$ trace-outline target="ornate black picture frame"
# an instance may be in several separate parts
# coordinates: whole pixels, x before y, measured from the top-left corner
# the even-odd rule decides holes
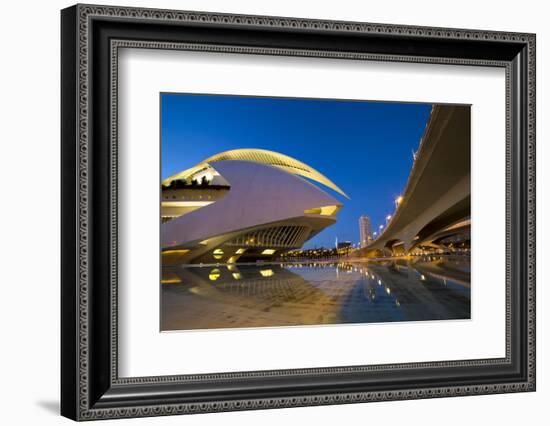
[[[61,12],[62,86],[62,272],[61,295],[62,339],[61,414],[75,420],[84,420],[255,409],[529,391],[535,391],[535,35],[516,33],[284,18],[83,5],[76,5]],[[506,354],[505,358],[403,364],[331,366],[325,368],[172,376],[123,378],[118,377],[117,278],[117,55],[120,48],[174,49],[290,56],[464,65],[484,65],[506,69],[506,197]]]

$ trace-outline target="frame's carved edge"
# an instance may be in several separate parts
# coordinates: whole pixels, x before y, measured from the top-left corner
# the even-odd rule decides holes
[[[90,420],[115,418],[124,418],[186,414],[208,413],[230,411],[254,410],[343,404],[388,401],[481,395],[509,393],[534,390],[528,384],[523,382],[492,385],[466,386],[449,387],[445,388],[408,389],[393,391],[341,393],[295,397],[283,397],[233,400],[200,403],[170,404],[159,406],[145,406],[136,408],[104,409],[92,409],[82,413],[82,420]]]
[[[527,137],[527,229],[528,234],[527,259],[527,290],[528,298],[527,302],[528,362],[528,382],[530,390],[536,390],[536,34],[528,34],[527,39]]]
[[[88,411],[89,403],[89,393],[87,377],[88,373],[88,343],[89,339],[88,326],[88,286],[89,268],[88,261],[89,249],[88,244],[89,222],[89,185],[88,154],[89,150],[88,139],[88,49],[89,45],[88,34],[88,20],[84,9],[79,4],[77,13],[78,57],[77,65],[78,119],[77,131],[78,153],[77,167],[78,189],[78,225],[77,229],[78,263],[77,315],[78,319],[78,355],[77,374],[78,380],[77,384],[78,396],[77,418],[83,418]]]
[[[190,23],[232,25],[266,28],[277,28],[356,33],[366,33],[403,36],[415,36],[439,38],[496,41],[527,42],[535,35],[530,33],[507,32],[452,28],[373,23],[304,18],[278,17],[270,16],[188,11],[183,11],[163,9],[123,7],[79,4],[79,15],[84,16],[97,16],[155,20],[185,22]]]
[[[117,212],[118,208],[118,126],[111,126],[110,127],[111,132],[110,137],[111,149],[110,156],[111,164],[110,211],[111,222],[110,239],[110,257],[111,265],[110,276],[111,298],[110,303],[111,325],[111,346],[112,350],[111,359],[111,370],[110,374],[112,383],[118,377],[118,311],[116,308],[118,305],[118,216]],[[110,89],[112,98],[118,98],[118,48],[116,44],[111,41],[111,49],[115,51],[114,59],[111,63]],[[112,123],[118,123],[118,104],[111,103],[110,118]]]
[[[78,45],[77,64],[78,118],[77,131],[78,135],[77,184],[78,214],[77,231],[78,267],[77,313],[78,323],[78,355],[77,376],[78,402],[77,417],[81,420],[87,420],[117,417],[131,417],[239,410],[334,404],[390,400],[428,398],[525,391],[535,390],[535,194],[535,98],[536,94],[535,55],[536,38],[535,34],[444,28],[347,22],[277,17],[241,15],[88,5],[77,5]],[[528,379],[524,382],[477,386],[461,386],[346,394],[341,393],[316,396],[290,397],[212,402],[197,404],[169,404],[149,407],[112,409],[90,409],[88,378],[88,352],[89,332],[88,328],[89,250],[89,143],[88,101],[89,97],[88,73],[89,23],[91,17],[107,17],[256,27],[358,33],[434,38],[524,43],[527,47],[528,72],[527,81],[528,186],[527,190],[528,218],[528,234],[527,261],[528,277],[527,290],[528,320],[527,331]],[[116,244],[112,242],[112,250],[116,251]],[[174,375],[172,380],[180,380]]]

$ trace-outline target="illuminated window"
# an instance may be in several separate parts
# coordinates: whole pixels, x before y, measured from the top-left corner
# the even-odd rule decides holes
[[[272,249],[266,249],[262,251],[262,255],[270,255],[274,254],[276,250]]]
[[[224,253],[223,250],[219,249],[215,249],[213,252],[213,255],[214,259],[218,260],[222,258]]]
[[[243,254],[246,250],[247,249],[239,248],[236,252],[236,254]]]
[[[219,269],[212,269],[209,274],[209,278],[211,281],[215,281],[219,278],[221,274]]]
[[[274,275],[274,273],[272,269],[267,269],[263,270],[260,270],[260,274],[264,277],[269,277]]]

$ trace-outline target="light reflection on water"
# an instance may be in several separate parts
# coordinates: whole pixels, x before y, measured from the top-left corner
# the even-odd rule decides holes
[[[470,269],[469,258],[455,259],[432,258],[412,261],[394,261],[359,263],[321,263],[241,265],[185,266],[164,268],[161,289],[161,330],[174,330],[326,324],[363,323],[428,320],[470,319]]]

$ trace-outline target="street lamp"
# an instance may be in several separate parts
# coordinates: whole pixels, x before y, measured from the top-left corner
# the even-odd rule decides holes
[[[391,215],[387,215],[386,218],[386,222],[389,222],[391,220],[392,216]]]
[[[400,195],[395,199],[396,207],[400,205],[399,204],[403,201],[403,196]]]

